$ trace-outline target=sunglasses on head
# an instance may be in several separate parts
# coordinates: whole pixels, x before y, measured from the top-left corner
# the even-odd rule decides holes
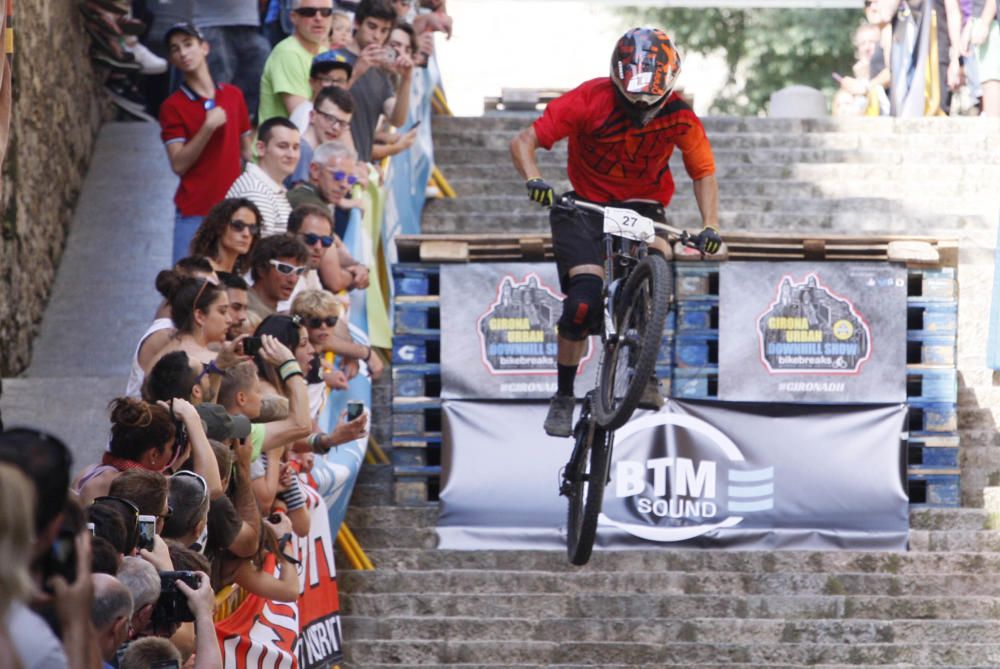
[[[333,236],[319,235],[312,233],[306,233],[302,235],[304,241],[307,246],[313,246],[318,242],[320,242],[324,248],[329,248],[333,243]]]
[[[305,8],[299,8],[292,10],[292,11],[301,16],[308,18],[314,17],[318,14],[323,17],[328,17],[332,16],[333,10],[332,8],[322,8],[309,7]]]
[[[106,495],[94,499],[93,504],[108,504],[119,511],[127,514],[130,521],[133,533],[138,524],[139,512],[138,507],[132,502],[126,499],[116,496]],[[125,529],[128,529],[128,524]]]
[[[180,470],[172,475],[172,478],[177,478],[188,477],[197,480],[200,484],[202,491],[202,503],[208,496],[207,482],[200,474],[187,470]]]
[[[346,172],[338,170],[329,170],[329,173],[332,178],[337,181],[346,181],[348,184],[353,186],[354,184],[358,183],[358,178],[353,175],[348,175]]]
[[[338,317],[334,316],[328,316],[324,318],[317,318],[315,317],[306,319],[306,325],[310,328],[318,328],[323,326],[334,327],[338,321]]]
[[[233,220],[229,222],[229,227],[236,232],[241,234],[244,230],[248,230],[253,235],[257,235],[260,230],[260,225],[248,223],[240,220]]]
[[[273,259],[268,262],[275,267],[280,274],[287,275],[296,274],[298,277],[304,274],[307,268],[303,266],[297,266],[284,263],[274,259]]]

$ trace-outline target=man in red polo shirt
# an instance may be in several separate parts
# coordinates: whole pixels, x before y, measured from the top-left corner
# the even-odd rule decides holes
[[[167,30],[165,37],[170,62],[183,74],[184,82],[162,105],[160,111],[161,135],[173,170],[181,179],[174,199],[176,207],[173,241],[173,263],[187,255],[190,242],[204,217],[215,204],[224,199],[229,188],[243,170],[241,160],[251,160],[252,131],[247,108],[241,90],[232,84],[214,84],[207,63],[209,46],[200,32],[192,23],[177,23]]]
[[[549,150],[557,142],[568,137],[568,175],[577,199],[626,207],[656,221],[665,222],[664,210],[676,190],[668,162],[676,146],[682,152],[685,168],[692,181],[704,228],[696,238],[702,251],[714,254],[722,245],[718,232],[718,191],[713,154],[702,124],[692,110],[673,90],[680,68],[680,57],[668,36],[657,28],[635,28],[620,38],[612,55],[610,76],[590,80],[548,104],[544,114],[515,138],[510,147],[514,164],[526,182],[531,200],[551,208],[555,197],[553,189],[542,179],[535,155],[539,147]],[[553,206],[550,216],[553,247],[565,300],[559,323],[557,361],[557,394],[552,398],[544,428],[552,436],[571,436],[574,405],[574,380],[589,335],[598,332],[603,320],[603,223],[600,215]],[[640,407],[657,408],[663,404],[657,381],[652,378],[640,401]],[[658,237],[649,247],[652,253],[667,254],[666,240]]]

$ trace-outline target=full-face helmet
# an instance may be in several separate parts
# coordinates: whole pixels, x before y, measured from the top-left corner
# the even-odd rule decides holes
[[[680,56],[669,37],[660,28],[632,28],[619,39],[612,54],[610,75],[627,114],[639,125],[645,125],[654,118],[663,106],[674,87],[681,68]]]

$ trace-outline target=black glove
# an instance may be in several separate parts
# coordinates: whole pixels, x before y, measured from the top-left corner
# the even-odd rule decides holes
[[[553,205],[555,196],[553,188],[542,179],[537,177],[527,181],[526,186],[529,192],[529,198],[533,201],[545,207],[550,207]]]
[[[701,252],[709,254],[714,254],[720,249],[722,241],[718,231],[714,228],[706,226],[702,230],[694,239],[697,247]]]

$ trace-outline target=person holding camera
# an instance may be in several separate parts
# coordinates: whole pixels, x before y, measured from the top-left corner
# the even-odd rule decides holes
[[[372,161],[372,149],[379,116],[384,113],[392,126],[401,127],[406,121],[409,109],[413,68],[413,61],[407,53],[384,47],[396,20],[396,13],[388,0],[362,0],[355,11],[355,43],[340,51],[354,59],[350,90],[355,103],[355,109],[351,122],[351,133],[360,162]],[[394,83],[391,75],[398,75]]]

